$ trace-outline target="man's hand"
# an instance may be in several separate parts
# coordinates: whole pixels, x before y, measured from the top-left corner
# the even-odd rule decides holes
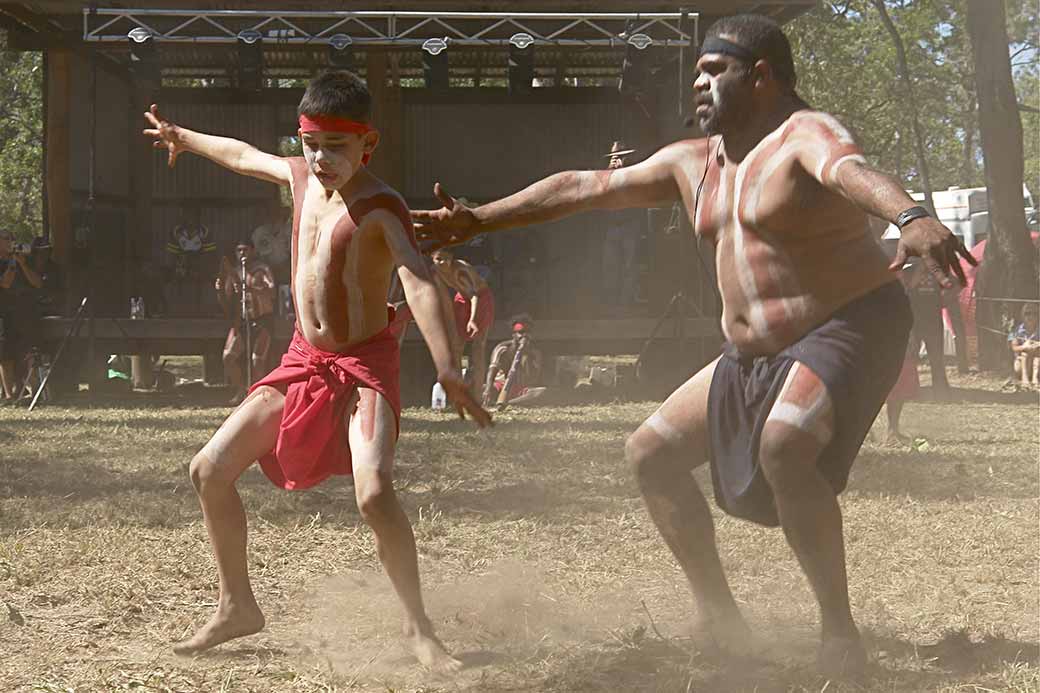
[[[439,374],[438,380],[445,391],[449,401],[453,403],[461,419],[465,419],[466,412],[472,417],[479,428],[484,428],[492,425],[491,415],[478,404],[459,373],[455,371]]]
[[[164,119],[161,115],[156,104],[152,104],[149,111],[143,114],[153,128],[142,130],[143,134],[155,138],[152,146],[158,149],[165,148],[169,151],[168,166],[172,169],[178,155],[186,150],[181,138],[179,128],[174,124]]]
[[[412,210],[412,216],[416,238],[423,243],[423,252],[430,253],[442,247],[464,243],[477,234],[477,220],[471,209],[462,204],[443,189],[439,182],[434,185],[434,193],[443,205],[441,209],[433,210]]]
[[[958,258],[962,257],[974,266],[978,263],[960,239],[936,219],[929,217],[924,217],[914,220],[902,228],[896,254],[889,269],[895,271],[902,267],[909,256],[921,257],[926,268],[935,278],[943,288],[949,288],[953,286],[950,276],[951,270],[956,276],[963,287],[967,282]]]

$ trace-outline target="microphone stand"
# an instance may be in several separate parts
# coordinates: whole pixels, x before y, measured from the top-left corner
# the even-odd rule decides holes
[[[245,376],[247,390],[252,384],[252,345],[251,326],[248,314],[247,305],[247,281],[246,258],[242,256],[240,260],[241,270],[241,302],[240,300],[242,328],[245,338]]]

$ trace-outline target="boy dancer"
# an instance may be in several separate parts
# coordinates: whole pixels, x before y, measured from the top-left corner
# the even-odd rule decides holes
[[[421,599],[414,537],[408,520],[395,497],[391,471],[399,420],[399,350],[388,326],[387,293],[394,265],[438,369],[438,377],[450,397],[483,427],[491,420],[470,395],[452,364],[449,340],[433,282],[416,245],[407,208],[401,197],[364,167],[379,141],[379,133],[369,124],[371,99],[365,84],[351,72],[328,72],[310,82],[298,109],[304,157],[285,158],[264,153],[241,141],[194,132],[164,120],[155,104],[145,116],[151,125],[143,134],[155,138],[154,147],[168,149],[170,167],[182,152],[197,153],[235,172],[290,187],[294,207],[291,286],[297,319],[295,336],[279,367],[258,383],[191,462],[190,475],[199,496],[218,567],[220,593],[216,614],[190,638],[174,646],[178,654],[193,654],[262,629],[265,621],[252,592],[247,573],[245,513],[234,482],[256,459],[273,483],[287,489],[309,488],[333,474],[353,474],[359,511],[374,532],[379,556],[406,611],[405,636],[421,663],[437,670],[452,670],[460,667],[435,636]]]

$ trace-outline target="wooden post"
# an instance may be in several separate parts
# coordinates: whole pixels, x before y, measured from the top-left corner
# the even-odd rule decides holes
[[[70,140],[72,110],[71,105],[71,53],[65,50],[49,49],[46,63],[47,107],[45,141],[46,196],[47,204],[46,215],[55,261],[61,264],[67,264],[72,244]]]
[[[153,259],[153,218],[152,209],[153,187],[153,160],[156,155],[148,140],[141,136],[140,132],[145,123],[144,114],[157,99],[160,85],[150,80],[143,80],[135,74],[128,90],[129,125],[127,135],[128,151],[128,191],[131,197],[128,224],[125,237],[126,260],[129,264],[126,274],[128,295],[135,295],[144,292],[141,282],[151,280],[140,275],[141,262]],[[156,307],[145,305],[145,311],[155,311]]]
[[[388,53],[372,50],[367,54],[367,66],[366,79],[373,103],[373,123],[380,132],[381,140],[372,160],[372,169],[375,174],[397,190],[402,190],[405,183],[403,168],[403,133],[402,102],[399,83],[388,84]]]

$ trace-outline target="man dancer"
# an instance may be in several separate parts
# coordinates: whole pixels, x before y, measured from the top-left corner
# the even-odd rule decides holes
[[[466,342],[472,342],[467,379],[473,388],[483,387],[487,364],[487,336],[494,322],[495,307],[493,294],[485,281],[469,263],[455,258],[453,252],[440,248],[432,254],[433,266],[444,285],[455,292],[453,305],[457,334],[462,344],[458,350],[460,359]]]
[[[399,350],[388,324],[386,298],[394,265],[438,369],[438,377],[450,397],[483,427],[491,420],[470,395],[452,365],[448,333],[440,314],[435,287],[412,234],[408,209],[399,195],[365,168],[380,136],[370,123],[371,98],[365,84],[353,73],[333,70],[311,81],[298,108],[303,156],[287,158],[266,154],[241,141],[194,132],[165,121],[154,104],[146,115],[156,147],[168,149],[170,166],[183,151],[197,153],[235,172],[290,187],[294,208],[291,285],[297,319],[295,336],[279,367],[258,383],[191,462],[190,475],[199,496],[218,567],[220,593],[216,614],[190,638],[174,647],[179,654],[194,654],[230,639],[258,632],[265,622],[251,589],[247,571],[245,513],[234,482],[258,458],[263,472],[277,485],[287,489],[307,488],[334,474],[353,474],[358,509],[375,534],[378,555],[406,611],[405,636],[420,662],[436,670],[456,670],[460,665],[436,638],[422,602],[413,532],[394,492],[391,472],[399,420]]]
[[[747,15],[721,19],[709,30],[698,61],[694,88],[697,120],[708,138],[676,142],[637,165],[613,170],[558,173],[502,200],[467,210],[436,186],[443,209],[413,214],[421,238],[443,243],[462,242],[477,233],[551,221],[583,210],[665,205],[682,198],[696,234],[714,242],[726,346],[723,354],[680,387],[626,442],[626,452],[650,514],[688,578],[705,625],[724,648],[746,651],[751,634],[738,610],[720,563],[710,511],[689,470],[710,459],[716,499],[726,512],[767,525],[780,524],[820,604],[822,628],[819,664],[828,676],[862,668],[867,658],[849,608],[841,514],[835,495],[844,488],[851,463],[899,372],[912,319],[905,295],[892,272],[911,255],[922,256],[930,271],[946,286],[950,267],[960,275],[957,255],[969,256],[962,243],[914,202],[895,179],[870,168],[849,133],[832,116],[812,110],[797,96],[790,45],[780,28],[766,17]],[[881,217],[903,228],[898,250],[891,265],[870,233],[867,213]]]
[[[224,371],[234,391],[230,403],[236,406],[244,400],[247,390],[253,383],[245,383],[245,370],[242,359],[246,346],[246,336],[242,318],[241,267],[244,259],[246,279],[245,308],[249,322],[251,345],[251,371],[254,380],[265,374],[273,329],[273,320],[275,305],[275,282],[273,274],[269,266],[257,258],[253,240],[246,238],[236,245],[236,264],[233,268],[224,259],[221,272],[215,280],[215,289],[225,314],[231,318],[231,325],[228,332],[223,352]]]

